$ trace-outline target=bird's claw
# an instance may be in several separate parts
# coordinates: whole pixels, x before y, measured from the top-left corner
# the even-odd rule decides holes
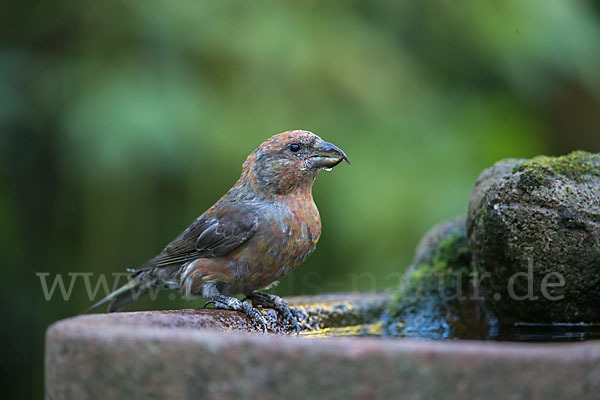
[[[308,316],[302,309],[294,307],[290,307],[285,304],[285,306],[281,306],[275,309],[280,313],[281,312],[284,322],[290,324],[298,336],[302,329],[301,324],[302,322],[302,326],[308,320]]]
[[[282,315],[283,321],[291,326],[297,335],[299,334],[302,328],[299,322],[303,323],[308,320],[307,314],[302,310],[298,308],[288,306],[285,300],[278,296],[271,294],[254,291],[248,294],[247,298],[251,300],[253,305],[263,307],[272,308]]]
[[[301,328],[299,323],[295,316],[290,312],[289,315],[284,316],[284,321],[290,324],[293,328],[297,336],[298,335],[300,334]]]
[[[309,317],[308,313],[301,308],[294,307],[290,307],[290,311],[292,315],[293,315],[297,322],[301,323],[304,327],[310,328],[309,323]]]
[[[266,323],[259,310],[236,298],[222,295],[216,295],[204,304],[205,307],[210,304],[214,304],[215,308],[227,310],[239,311],[251,318],[256,325],[258,325],[263,334],[266,333],[267,327]]]
[[[247,306],[247,309],[243,310],[242,310],[248,317],[252,318],[255,324],[259,325],[260,328],[263,334],[266,333],[267,328],[266,323],[260,311],[253,307],[252,307],[246,303],[242,303]]]
[[[203,309],[207,307],[208,305],[213,304],[216,306],[217,304],[217,302],[213,300],[210,300],[205,303],[204,304],[202,308],[203,308]]]

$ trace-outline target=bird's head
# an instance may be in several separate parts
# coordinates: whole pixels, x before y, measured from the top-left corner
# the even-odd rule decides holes
[[[316,135],[308,131],[294,130],[275,135],[263,142],[254,152],[250,154],[245,163],[242,178],[252,185],[256,190],[270,194],[283,195],[295,190],[310,189],[320,169],[331,169],[343,161],[350,163],[343,151],[334,145],[324,141]]]

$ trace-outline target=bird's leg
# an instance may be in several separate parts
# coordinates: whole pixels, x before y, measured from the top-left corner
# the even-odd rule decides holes
[[[250,317],[261,329],[264,334],[266,331],[266,323],[259,310],[251,306],[247,303],[236,298],[227,296],[220,294],[214,294],[210,296],[209,301],[205,303],[204,307],[209,304],[214,304],[215,308],[237,311],[243,312],[246,316]]]
[[[308,320],[308,317],[305,312],[298,308],[289,307],[284,299],[278,296],[272,294],[256,291],[252,291],[246,297],[251,300],[253,306],[259,306],[269,308],[273,308],[283,316],[284,322],[288,322],[295,330],[298,335],[301,329],[299,322],[303,322]]]

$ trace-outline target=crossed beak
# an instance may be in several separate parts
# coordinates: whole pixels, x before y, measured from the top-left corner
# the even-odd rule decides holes
[[[326,142],[321,142],[314,150],[314,155],[311,156],[311,162],[313,167],[330,169],[336,166],[344,160],[350,166],[350,162],[349,160],[343,151],[336,146],[330,143]]]

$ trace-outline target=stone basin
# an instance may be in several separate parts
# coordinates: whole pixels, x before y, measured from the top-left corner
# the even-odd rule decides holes
[[[275,399],[337,398],[476,399],[598,399],[600,395],[600,341],[569,343],[520,343],[448,340],[442,341],[364,337],[339,337],[379,333],[379,317],[389,299],[388,294],[340,294],[327,296],[290,298],[287,303],[304,309],[311,317],[312,329],[304,331],[298,336],[291,334],[273,310],[263,310],[270,334],[258,334],[250,321],[240,313],[217,310],[183,310],[84,315],[57,322],[48,329],[46,337],[46,399],[138,398],[205,399],[248,398]]]

